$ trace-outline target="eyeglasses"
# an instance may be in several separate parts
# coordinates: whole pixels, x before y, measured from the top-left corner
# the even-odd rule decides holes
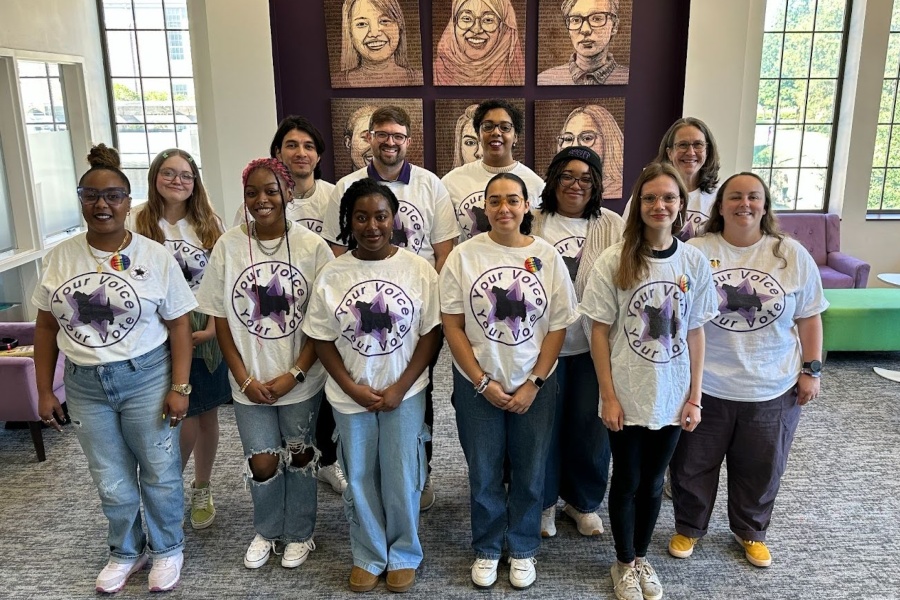
[[[562,186],[569,187],[573,185],[577,182],[583,190],[591,189],[593,185],[593,180],[590,176],[577,178],[569,174],[562,174],[559,179]]]
[[[708,144],[705,142],[699,141],[689,142],[684,141],[676,143],[671,147],[683,152],[688,150],[692,147],[695,152],[700,152],[706,149]]]
[[[504,203],[511,208],[517,208],[522,205],[525,201],[523,198],[515,195],[504,196],[506,197],[494,196],[490,196],[485,201],[487,206],[491,208],[498,208]]]
[[[604,27],[611,20],[617,20],[616,14],[605,12],[593,13],[587,16],[575,15],[566,17],[565,21],[567,29],[573,31],[581,29],[584,22],[587,21],[591,29]]]
[[[505,133],[511,133],[514,129],[513,124],[507,121],[502,121],[498,123],[495,123],[491,121],[483,121],[480,126],[480,130],[484,133],[492,133],[495,129],[499,128],[500,132]]]
[[[651,206],[656,204],[658,200],[662,200],[665,205],[671,205],[677,202],[682,196],[672,193],[663,195],[647,194],[640,196],[640,200],[644,205]]]
[[[476,16],[471,10],[464,10],[457,14],[455,21],[456,26],[465,31],[474,27],[476,20],[480,23],[481,29],[487,32],[494,32],[499,28],[500,20],[498,16],[492,12],[483,12],[480,16]]]
[[[593,131],[583,131],[576,136],[571,134],[565,134],[557,137],[558,144],[560,148],[574,145],[576,138],[580,146],[592,146],[600,135]]]
[[[408,140],[410,136],[402,133],[393,133],[382,131],[371,131],[370,133],[378,143],[385,143],[389,138],[398,144],[402,144]]]
[[[95,205],[101,197],[111,207],[116,207],[122,204],[125,200],[129,198],[129,192],[124,188],[118,187],[106,188],[101,190],[94,188],[80,186],[76,188],[79,199],[83,205]]]
[[[159,174],[165,181],[174,181],[177,177],[182,183],[189,184],[194,183],[195,177],[192,173],[187,171],[179,173],[172,169],[167,168],[159,170]]]

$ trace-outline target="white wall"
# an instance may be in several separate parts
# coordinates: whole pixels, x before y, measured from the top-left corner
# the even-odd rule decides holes
[[[875,278],[879,272],[900,272],[900,252],[892,241],[900,234],[900,220],[866,220],[866,206],[892,5],[888,0],[854,0],[848,52],[848,75],[844,82],[840,120],[849,123],[837,140],[835,164],[836,176],[832,183],[829,210],[842,216],[842,251],[867,261],[872,265],[869,286],[885,285]],[[720,0],[692,0],[683,114],[701,118],[709,124],[715,134],[721,154],[721,173],[723,178],[737,171],[750,169],[762,47],[762,31],[766,0],[747,0],[743,2],[724,2]]]

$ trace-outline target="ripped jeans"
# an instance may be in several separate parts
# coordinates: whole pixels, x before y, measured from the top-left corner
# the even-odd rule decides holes
[[[315,446],[315,429],[319,407],[323,396],[321,391],[309,399],[296,403],[281,406],[251,405],[234,402],[234,411],[245,458],[244,467],[245,480],[249,485],[254,508],[254,530],[267,540],[287,543],[307,541],[312,538],[316,521],[317,499],[317,483],[316,474],[320,453]],[[264,481],[254,480],[249,465],[250,456],[263,453],[277,454],[279,458],[277,469],[272,477]],[[305,467],[296,467],[291,464],[291,452],[300,452],[311,447],[315,450],[312,460]]]
[[[122,563],[139,557],[149,544],[149,555],[159,558],[181,553],[184,544],[183,525],[183,489],[179,443],[179,428],[169,428],[169,419],[163,419],[164,400],[171,382],[171,361],[167,343],[154,349],[134,359],[93,366],[79,366],[66,359],[64,381],[70,414],[78,439],[87,458],[90,472],[99,493],[103,511],[108,520],[108,545],[111,557]],[[141,522],[141,506],[142,502],[148,534],[146,538]]]

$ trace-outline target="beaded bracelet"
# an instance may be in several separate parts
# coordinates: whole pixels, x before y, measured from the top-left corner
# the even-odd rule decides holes
[[[479,394],[483,394],[489,384],[491,380],[488,374],[485,372],[477,385],[475,385],[475,391]]]
[[[248,376],[246,380],[244,381],[240,387],[240,393],[244,393],[247,388],[254,379],[252,376]]]

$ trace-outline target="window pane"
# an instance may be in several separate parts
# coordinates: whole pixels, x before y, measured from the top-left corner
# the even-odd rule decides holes
[[[877,167],[885,167],[887,160],[887,153],[890,140],[891,125],[879,125],[877,128],[874,152],[873,161],[873,165]]]
[[[67,121],[65,113],[65,101],[60,78],[49,78],[49,85],[51,97],[52,111],[51,112],[54,122],[63,124]]]
[[[812,31],[813,27],[815,4],[815,0],[788,0],[788,4],[785,29],[788,31]]]
[[[147,180],[148,176],[148,169],[123,169],[123,172],[128,178],[131,185],[131,193],[132,199],[143,200],[147,198],[148,184]]]
[[[170,79],[142,79],[144,104],[146,115],[146,121],[149,123],[173,123],[174,118],[170,85]]]
[[[170,65],[172,76],[192,76],[192,60],[190,48],[190,39],[189,32],[185,31],[181,32],[168,32]]]
[[[146,128],[143,124],[139,125],[123,125],[119,124],[117,128],[118,148],[123,168],[140,167],[149,167],[149,161]]]
[[[160,152],[166,149],[176,147],[177,143],[175,132],[175,127],[172,125],[165,126],[161,125],[152,125],[148,127],[149,154],[154,157]]]
[[[806,96],[808,80],[802,79],[783,79],[781,83],[779,102],[779,106],[778,121],[786,123],[799,123],[803,121],[805,116]]]
[[[144,119],[143,104],[141,100],[142,90],[139,79],[121,79],[113,78],[112,82],[115,111],[115,119],[117,123],[143,123]]]
[[[5,166],[2,151],[2,145],[0,145],[0,252],[5,252],[16,247],[9,193],[6,179]]]
[[[818,0],[817,14],[816,19],[816,29],[819,31],[842,31],[844,26],[846,4],[845,0]]]
[[[888,154],[887,166],[891,167],[900,165],[900,125],[892,125],[891,137]]]
[[[781,209],[793,209],[793,201],[796,191],[796,170],[790,169],[776,169],[772,171],[772,180],[769,187],[776,210]]]
[[[135,5],[135,11],[136,25],[137,29],[164,29],[164,22],[162,4],[161,0],[142,0]]]
[[[177,147],[184,150],[193,156],[200,152],[199,143],[198,129],[196,125],[176,125],[177,141]]]
[[[34,183],[41,228],[41,233],[44,238],[81,226],[80,208],[75,191],[77,183],[69,131],[40,131],[28,133],[29,154],[31,170]]]
[[[117,0],[113,2],[109,1],[103,3],[103,8],[104,24],[107,29],[132,29],[134,26],[131,0]]]
[[[798,167],[800,164],[800,156],[802,137],[802,131],[796,127],[788,127],[778,126],[776,132],[774,142],[774,157],[773,166],[778,167]]]
[[[782,45],[784,35],[778,33],[765,33],[763,40],[762,60],[760,78],[777,78],[780,74]]]
[[[867,205],[867,210],[872,211],[881,209],[881,200],[885,176],[885,172],[884,169],[873,169],[870,178],[870,184]]]
[[[141,75],[145,77],[152,76],[169,76],[168,55],[165,32],[145,31],[138,31],[137,36]]]
[[[761,80],[759,86],[759,92],[757,111],[757,123],[775,123],[778,96],[779,84],[779,80]]]
[[[838,78],[841,54],[842,33],[817,33],[814,37],[814,50],[812,56],[811,77],[823,77]]]
[[[806,121],[814,123],[831,123],[834,119],[834,108],[837,82],[834,80],[812,80],[809,84],[809,93],[806,106]]]
[[[770,167],[772,162],[772,143],[774,130],[774,126],[768,125],[757,125],[755,129],[755,134],[753,160],[753,167]]]
[[[827,168],[829,164],[829,157],[832,133],[830,126],[824,125],[812,125],[805,128],[801,161],[801,167],[812,167]]]
[[[189,27],[187,8],[186,4],[186,0],[166,0],[165,5],[166,27],[169,29],[188,29]]]
[[[805,33],[785,34],[785,43],[783,53],[783,57],[781,77],[808,77],[810,66],[810,55],[812,44],[812,34]]]
[[[767,3],[766,9],[764,31],[783,31],[784,25],[785,0],[769,0]]]
[[[128,31],[107,33],[108,54],[110,75],[114,77],[133,76],[139,73],[139,68],[137,50],[137,46],[134,32]]]
[[[900,62],[900,33],[891,33],[889,37],[889,41],[885,65],[884,76],[887,77],[898,77],[898,62]]]
[[[27,77],[47,77],[46,64],[42,62],[38,62],[19,60],[17,64],[18,73],[20,78]]]
[[[797,192],[796,210],[821,210],[824,206],[824,197],[827,174],[827,169],[801,169],[799,173],[799,178]]]
[[[26,79],[20,80],[20,91],[22,99],[22,106],[25,113],[25,122],[28,124],[39,123],[53,123],[52,108],[48,83],[48,79],[44,78],[42,79]]]
[[[896,168],[889,168],[886,173],[884,195],[882,201],[882,210],[896,210],[900,209],[900,169]]]
[[[891,117],[894,109],[897,81],[893,79],[887,79],[883,81],[881,101],[878,120],[879,123],[891,123],[892,119]]]

